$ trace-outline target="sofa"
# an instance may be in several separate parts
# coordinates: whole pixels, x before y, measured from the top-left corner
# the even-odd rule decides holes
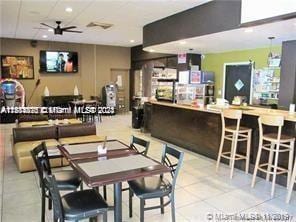
[[[59,125],[55,126],[31,127],[13,128],[13,144],[12,151],[17,167],[20,172],[25,172],[34,170],[35,168],[30,152],[34,148],[38,145],[43,141],[45,141],[47,147],[54,147],[61,144],[67,144],[82,143],[95,142],[104,140],[104,136],[96,136],[96,128],[95,124],[87,123],[83,123],[79,124]],[[67,163],[66,159],[62,161],[60,158],[50,160],[52,167],[56,167],[61,166],[61,163]]]
[[[96,135],[96,128],[95,124],[91,123],[86,123],[82,124],[74,124],[64,125],[58,126],[58,140],[61,145],[68,144],[85,143],[92,142],[104,141],[104,136],[100,136]]]
[[[13,128],[13,146],[12,151],[18,170],[21,172],[31,171],[35,169],[35,165],[34,164],[31,156],[30,151],[38,145],[43,141],[45,141],[47,147],[51,147],[59,145],[59,143],[57,140],[57,132],[56,134],[57,129],[54,125],[49,127],[35,127]],[[55,167],[61,165],[61,159],[50,159],[51,166]]]

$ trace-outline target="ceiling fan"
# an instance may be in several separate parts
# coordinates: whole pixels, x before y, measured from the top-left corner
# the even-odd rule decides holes
[[[51,26],[44,23],[39,23],[42,25],[50,28],[53,29],[55,35],[63,35],[63,32],[69,32],[78,33],[82,33],[82,31],[71,30],[69,29],[74,29],[78,27],[74,26],[70,26],[61,28],[60,26],[62,22],[60,21],[56,21],[57,26],[56,28]]]

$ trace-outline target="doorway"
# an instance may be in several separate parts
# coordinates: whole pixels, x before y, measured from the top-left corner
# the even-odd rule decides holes
[[[122,112],[125,112],[129,110],[129,69],[111,69],[111,82],[115,84],[117,84],[118,88],[117,97],[118,106],[118,110]]]
[[[246,102],[251,105],[252,101],[251,97],[252,95],[252,82],[253,68],[253,64],[250,62],[242,62],[238,63],[225,63],[224,66],[223,92],[223,97],[231,103],[235,96],[243,96],[246,98]]]

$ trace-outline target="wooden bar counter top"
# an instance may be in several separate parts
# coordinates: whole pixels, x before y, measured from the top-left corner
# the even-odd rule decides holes
[[[279,115],[284,116],[285,120],[287,121],[296,122],[296,113],[295,111],[293,115],[288,112],[289,111],[264,108],[259,107],[249,106],[243,107],[245,106],[235,106],[231,105],[230,104],[229,109],[238,109],[242,110],[243,114],[248,115],[258,116],[263,115]],[[221,108],[201,108],[193,106],[187,105],[182,105],[174,103],[167,102],[151,101],[150,102],[150,103],[160,105],[173,107],[185,109],[200,111],[205,112],[215,113],[219,113],[221,112]]]
[[[220,143],[222,126],[220,112],[222,110],[213,106],[210,108],[199,108],[187,105],[182,105],[166,102],[154,101],[150,101],[151,107],[150,131],[152,136],[181,147],[216,160]],[[271,115],[280,115],[284,116],[285,120],[284,126],[282,131],[284,134],[296,137],[296,114],[291,114],[287,111],[270,109],[250,106],[244,107],[234,106],[230,106],[229,109],[242,109],[243,115],[240,125],[252,128],[251,156],[250,161],[250,172],[252,174],[258,149],[259,139],[259,135],[258,116],[266,114]],[[279,165],[286,167],[288,160],[288,155],[282,153],[279,158]],[[277,183],[285,185],[286,181],[286,176],[282,175],[277,178]],[[244,153],[246,144],[242,141],[238,146],[238,152]],[[244,169],[244,161],[240,161],[234,166],[237,168]],[[267,154],[262,156],[262,161],[267,160],[268,156]],[[230,148],[230,144],[226,143],[225,146]],[[265,176],[264,173],[258,176]]]

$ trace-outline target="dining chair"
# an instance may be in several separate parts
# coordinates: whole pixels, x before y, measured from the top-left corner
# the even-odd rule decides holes
[[[160,208],[163,215],[164,213],[164,207],[171,204],[172,221],[175,222],[175,189],[177,177],[181,167],[183,160],[184,153],[165,145],[163,150],[162,159],[161,163],[170,168],[171,179],[170,181],[164,178],[163,175],[157,176],[152,176],[139,179],[128,182],[129,186],[129,216],[132,217],[132,198],[134,193],[140,200],[140,222],[144,222],[144,211],[156,209]],[[148,199],[154,199],[159,197],[160,201],[160,205],[145,208],[145,201]],[[169,197],[168,201],[164,204],[164,197]]]
[[[64,222],[65,220],[69,221],[77,221],[88,218],[91,220],[93,218],[97,218],[97,216],[102,215],[103,217],[103,222],[107,222],[108,205],[98,192],[92,189],[85,190],[73,192],[67,194],[61,197],[59,191],[58,184],[56,180],[54,175],[47,175],[45,172],[45,183],[49,190],[50,191],[53,203],[53,216],[54,222]]]
[[[52,175],[50,163],[48,156],[48,154],[45,142],[42,142],[41,144],[36,147],[32,150],[31,151],[31,155],[38,173],[42,195],[41,196],[41,203],[42,201],[41,208],[42,206],[41,213],[41,221],[44,222],[45,220],[45,201],[47,197],[48,199],[48,206],[50,210],[52,207],[52,203],[51,196],[49,190],[49,189],[44,182],[44,170],[48,175]],[[58,171],[54,173],[57,181],[57,186],[59,190],[77,190],[80,185],[81,190],[83,189],[81,180],[75,172],[76,171],[70,170],[61,170],[63,171]]]
[[[136,137],[133,135],[132,134],[130,145],[131,148],[137,151],[137,152],[146,156],[147,155],[150,144],[150,141],[147,141],[138,137]]]
[[[150,141],[147,141],[138,137],[136,137],[133,135],[132,135],[130,143],[130,148],[133,149],[140,154],[144,155],[145,156],[147,155],[150,144]],[[106,201],[107,199],[107,191],[106,186],[103,186],[103,194]],[[128,191],[129,189],[129,187],[124,187],[126,188],[122,188],[122,191]]]

